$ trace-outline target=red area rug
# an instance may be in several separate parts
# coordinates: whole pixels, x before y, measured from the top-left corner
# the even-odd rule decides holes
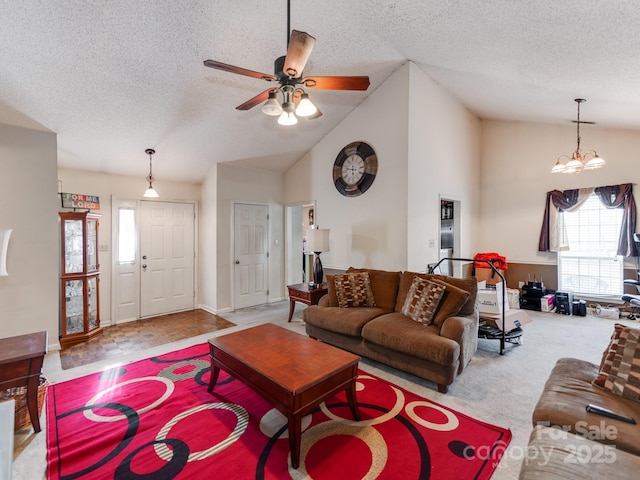
[[[512,436],[509,430],[478,421],[361,371],[358,379],[357,398],[362,420],[354,422],[343,393],[332,398],[303,420],[303,429],[300,467],[294,471],[290,466],[286,419],[244,384],[221,372],[214,394],[206,393],[210,370],[207,343],[50,386],[47,393],[47,472],[50,479],[253,479],[309,478],[318,479],[490,479]]]

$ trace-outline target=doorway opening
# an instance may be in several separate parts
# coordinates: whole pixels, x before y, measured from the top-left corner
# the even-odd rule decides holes
[[[313,255],[306,251],[306,232],[309,227],[316,226],[316,206],[315,201],[308,201],[286,206],[285,231],[286,231],[285,240],[286,285],[308,282],[312,280],[313,272]]]
[[[440,198],[440,216],[439,259],[460,257],[460,201],[442,196]],[[452,276],[462,276],[462,266],[460,262],[445,261],[440,264],[440,269],[442,274]]]

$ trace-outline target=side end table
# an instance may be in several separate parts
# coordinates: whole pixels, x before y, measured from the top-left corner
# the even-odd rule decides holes
[[[327,282],[313,288],[309,288],[308,283],[304,283],[289,285],[287,287],[289,296],[290,306],[288,322],[292,322],[291,321],[295,307],[295,302],[299,302],[308,305],[316,305],[322,296],[328,293]]]
[[[39,380],[42,369],[44,357],[47,352],[47,331],[0,339],[0,390],[26,386],[27,390],[27,406],[34,432],[41,432],[38,404],[38,392]]]

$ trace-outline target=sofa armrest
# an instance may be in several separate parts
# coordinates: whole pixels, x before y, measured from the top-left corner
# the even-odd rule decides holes
[[[473,315],[465,316],[456,316],[448,317],[444,322],[440,331],[440,336],[446,337],[455,341],[460,345],[460,364],[458,374],[462,372],[464,368],[469,362],[477,350],[478,330],[479,317],[477,308]]]
[[[318,302],[317,305],[323,307],[329,307],[330,305],[330,301],[329,296],[330,295],[326,294],[322,296]]]

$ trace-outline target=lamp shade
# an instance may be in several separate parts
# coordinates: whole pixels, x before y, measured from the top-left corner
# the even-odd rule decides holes
[[[0,276],[9,276],[6,267],[6,259],[8,247],[9,240],[13,229],[0,229]]]
[[[329,237],[330,229],[308,229],[306,237],[307,237],[307,250],[313,252],[325,252],[329,251]]]

